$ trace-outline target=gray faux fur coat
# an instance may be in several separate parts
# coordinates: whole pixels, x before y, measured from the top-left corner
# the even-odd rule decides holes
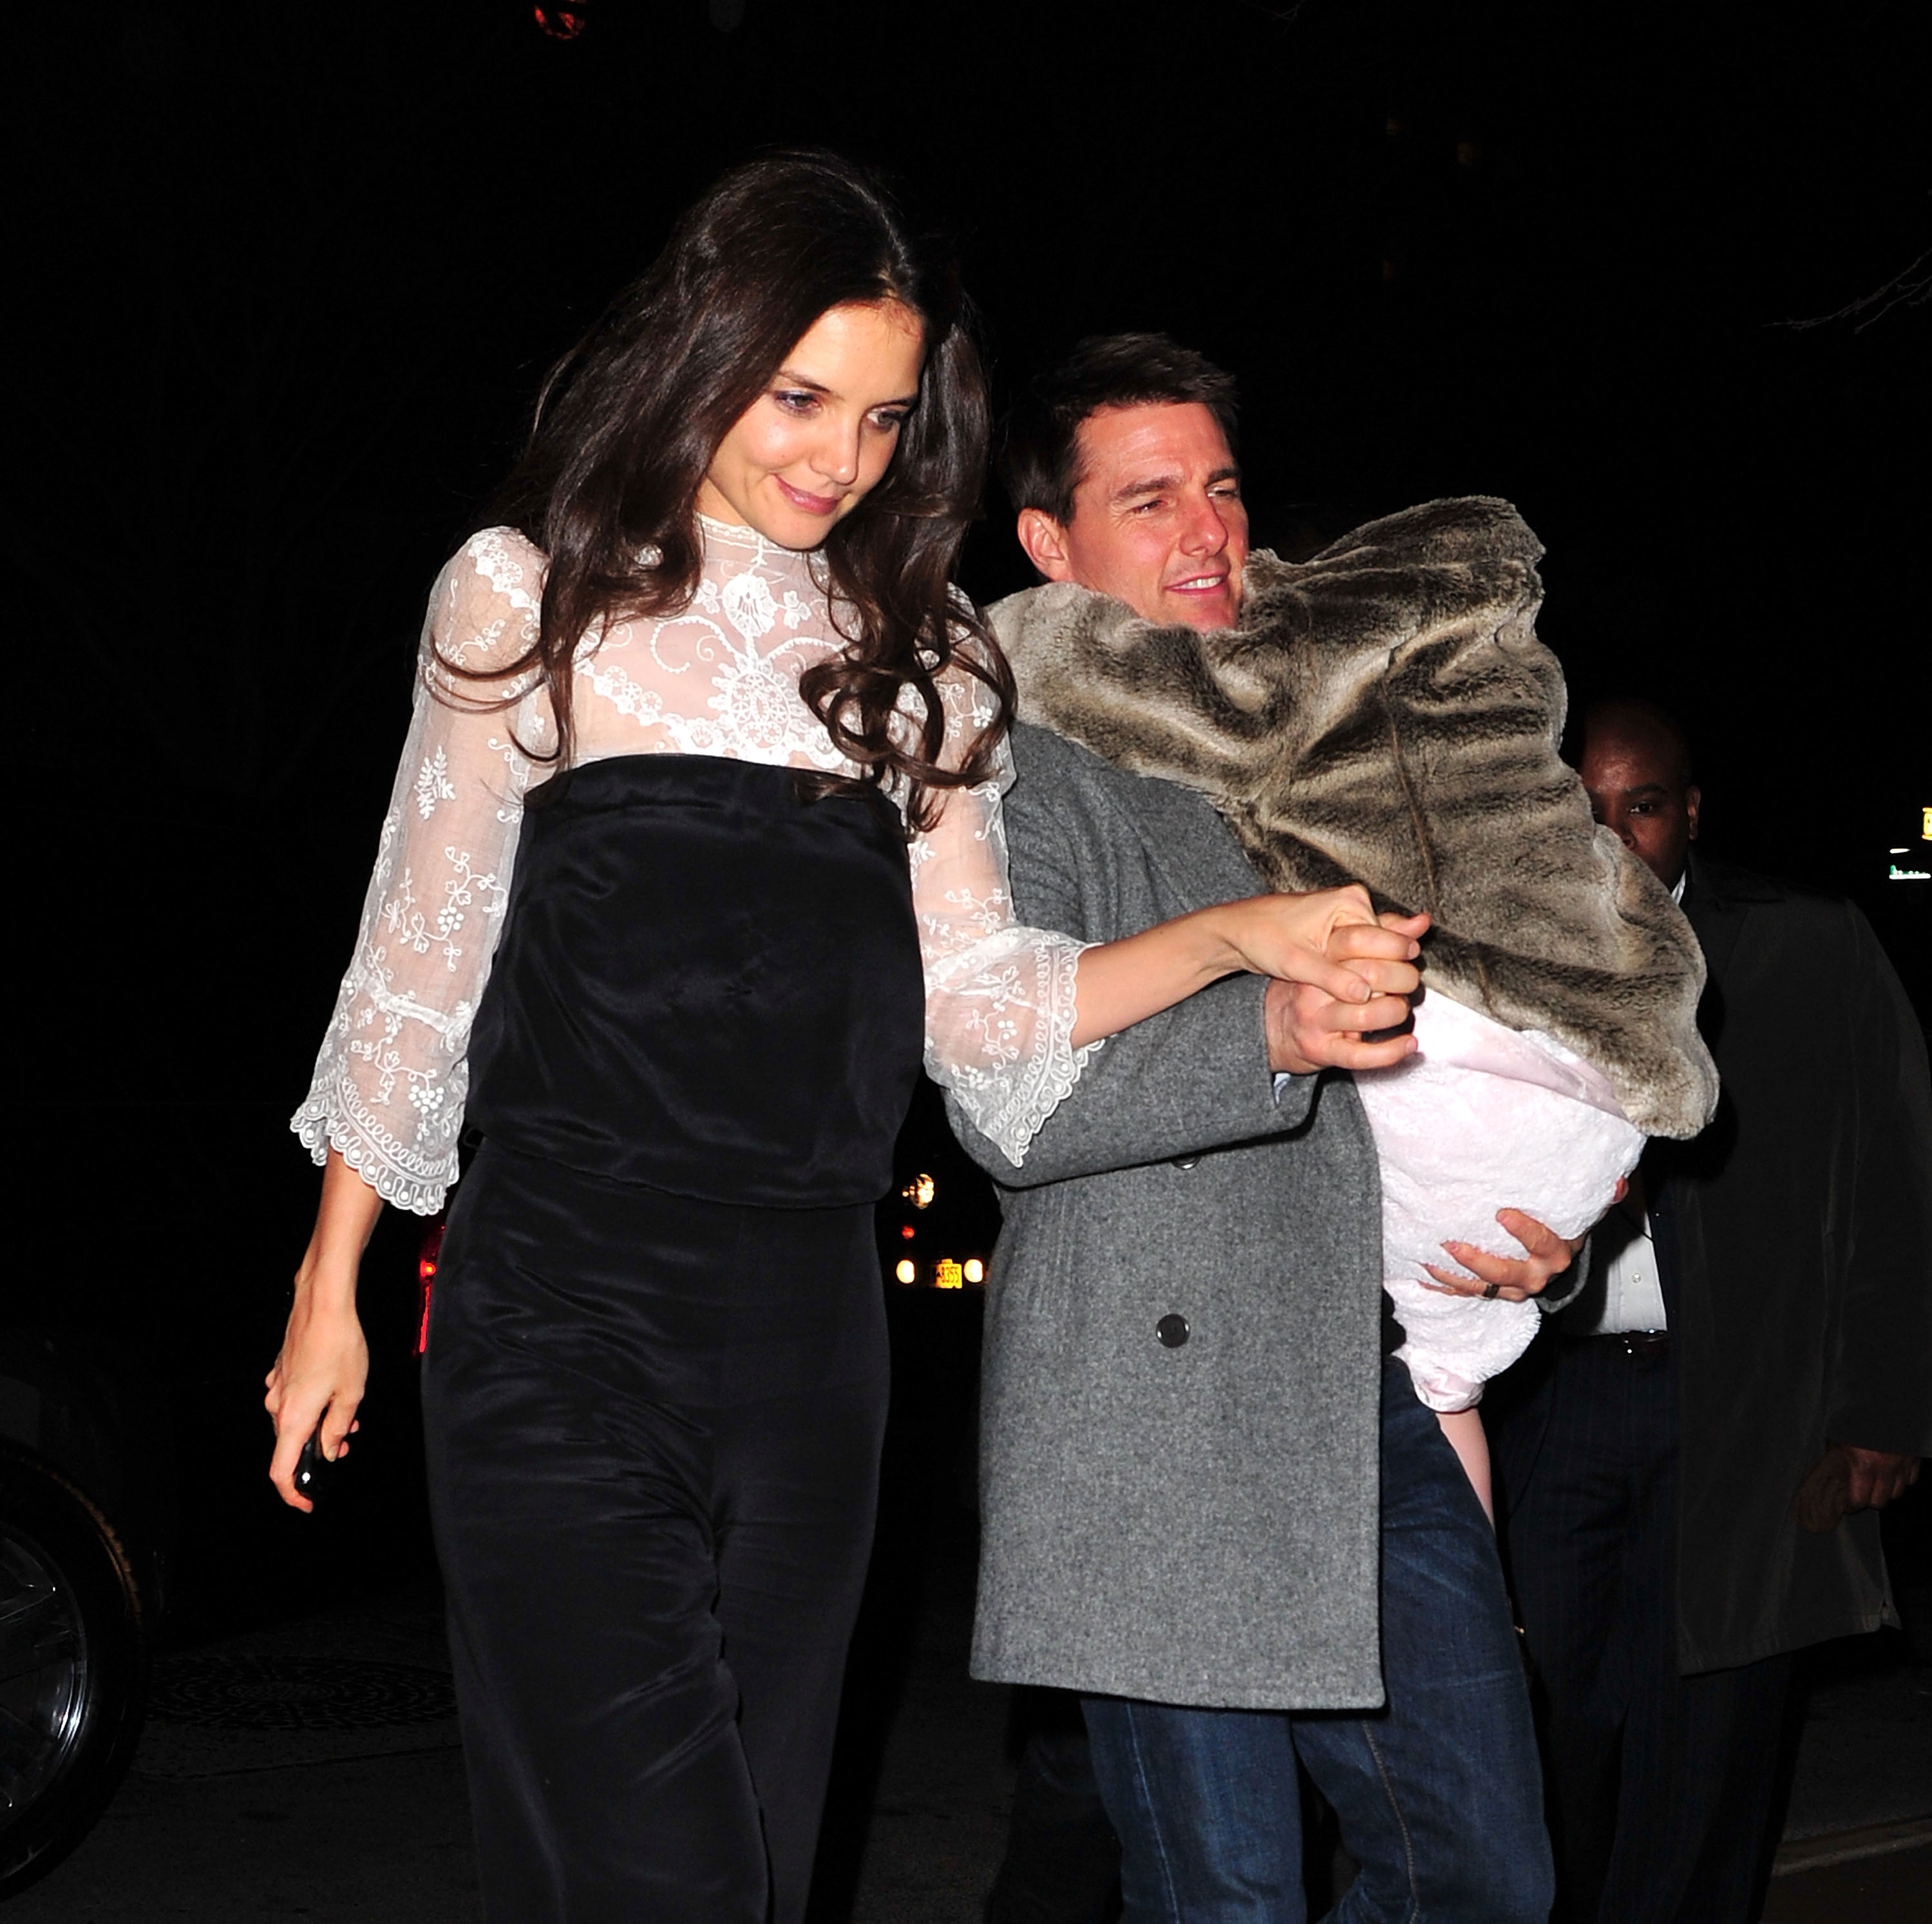
[[[1124,770],[1180,782],[1206,794],[1229,821],[1264,880],[1288,891],[1364,882],[1381,908],[1430,913],[1424,979],[1508,1027],[1548,1033],[1603,1071],[1634,1124],[1650,1134],[1682,1138],[1699,1133],[1716,1104],[1717,1073],[1694,1023],[1705,968],[1696,940],[1667,891],[1610,830],[1595,827],[1579,779],[1558,757],[1567,697],[1559,665],[1534,634],[1541,545],[1508,503],[1477,497],[1428,503],[1364,526],[1300,565],[1257,551],[1248,561],[1240,626],[1214,633],[1150,624],[1111,599],[1063,583],[1012,596],[992,610],[992,624],[1014,665],[1023,717],[1077,741]]]

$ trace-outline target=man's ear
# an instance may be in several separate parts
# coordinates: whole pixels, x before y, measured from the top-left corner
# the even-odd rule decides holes
[[[1068,555],[1065,529],[1042,510],[1028,507],[1020,511],[1016,529],[1018,541],[1038,572],[1050,582],[1072,579],[1072,566]]]
[[[1695,785],[1687,787],[1684,794],[1685,808],[1688,825],[1688,839],[1694,842],[1697,839],[1701,798],[1701,790]]]

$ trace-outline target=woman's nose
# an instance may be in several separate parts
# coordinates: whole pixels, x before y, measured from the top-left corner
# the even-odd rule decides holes
[[[824,478],[843,487],[850,485],[856,479],[859,467],[859,431],[856,425],[849,428],[841,425],[830,431],[814,452],[812,465]]]

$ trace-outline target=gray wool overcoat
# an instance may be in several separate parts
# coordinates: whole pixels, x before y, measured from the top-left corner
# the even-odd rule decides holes
[[[1378,1706],[1378,1400],[1382,1376],[1380,1200],[1373,1142],[1346,1078],[1292,1078],[1277,1095],[1266,1055],[1262,979],[1238,975],[1107,1041],[1016,1166],[953,1111],[961,1139],[1000,1186],[1005,1223],[988,1277],[982,1418],[982,1546],[972,1667],[975,1676],[1196,1706],[1317,1709]],[[1081,746],[1022,725],[1012,737],[1018,779],[1005,801],[1016,909],[1022,921],[1102,942],[1180,914],[1258,892],[1258,879],[1228,827],[1203,796],[1166,781],[1121,773]]]

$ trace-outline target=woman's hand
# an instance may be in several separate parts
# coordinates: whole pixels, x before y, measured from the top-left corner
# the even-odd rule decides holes
[[[1377,917],[1366,887],[1352,885],[1300,894],[1278,893],[1250,898],[1206,913],[1220,918],[1220,930],[1241,968],[1288,981],[1307,983],[1343,1004],[1365,1005],[1380,998],[1405,998],[1420,986],[1419,937],[1429,926],[1428,917]],[[1407,1019],[1406,1004],[1386,1020],[1365,1020],[1358,1028],[1366,1031],[1395,1026]]]
[[[277,1439],[269,1474],[284,1502],[306,1512],[314,1505],[295,1488],[293,1476],[302,1448],[320,1424],[322,1457],[332,1462],[345,1452],[366,1384],[369,1352],[354,1307],[358,1262],[381,1209],[380,1198],[338,1154],[332,1153],[324,1176],[322,1198],[314,1232],[296,1280],[295,1294],[280,1352],[266,1379],[265,1405],[274,1422]]]
[[[292,1478],[302,1446],[320,1424],[322,1455],[332,1462],[347,1451],[346,1437],[360,1427],[354,1418],[366,1385],[368,1355],[366,1340],[351,1301],[346,1305],[299,1280],[282,1348],[267,1379],[265,1404],[275,1424],[277,1439],[269,1476],[285,1502],[302,1511],[312,1510],[312,1502],[296,1489]]]

